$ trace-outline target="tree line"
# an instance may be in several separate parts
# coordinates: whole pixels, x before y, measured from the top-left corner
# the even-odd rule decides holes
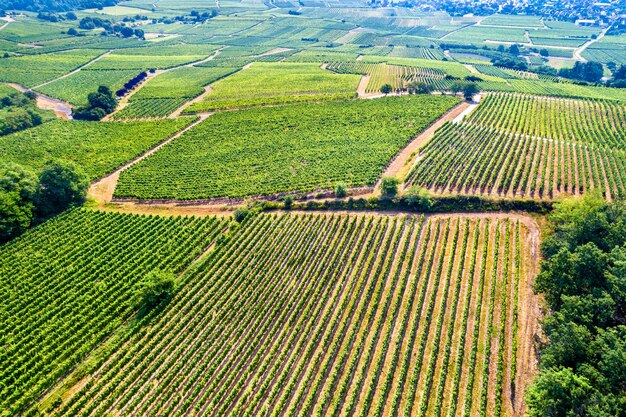
[[[549,312],[542,322],[546,339],[540,345],[540,373],[526,394],[530,417],[626,416],[626,203],[619,201],[607,203],[598,192],[579,198],[556,203],[553,213],[549,217],[552,231],[542,244],[542,251],[545,258],[534,288],[544,296]]]

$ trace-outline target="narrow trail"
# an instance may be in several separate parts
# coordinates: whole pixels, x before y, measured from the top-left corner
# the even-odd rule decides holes
[[[209,85],[204,87],[204,92],[198,96],[191,100],[187,102],[182,106],[173,112],[168,118],[176,118],[181,116],[182,112],[193,104],[198,103],[204,100],[213,90],[212,86]]]
[[[178,138],[211,115],[210,113],[199,115],[199,119],[192,123],[188,126],[174,135],[166,139],[143,154],[126,163],[115,171],[92,183],[88,192],[88,196],[94,200],[99,205],[105,205],[111,202],[115,188],[121,172],[146,158],[170,142]]]
[[[590,46],[604,37],[611,28],[613,24],[611,24],[600,33],[596,38],[597,39],[592,39],[588,41],[575,50],[573,54],[573,58],[584,63],[587,62],[587,58],[582,57],[582,53]]]
[[[382,175],[385,176],[397,177],[403,182],[406,175],[411,170],[413,158],[418,150],[433,137],[436,131],[447,122],[456,120],[461,115],[471,108],[472,104],[468,102],[462,102],[450,110],[437,120],[429,127],[416,136],[410,143],[401,150],[391,162]],[[376,188],[378,188],[379,183]]]
[[[66,120],[72,120],[72,108],[71,104],[58,100],[37,92],[33,91],[37,96],[36,101],[37,107],[43,110],[53,110],[58,118]],[[11,83],[6,84],[10,86],[21,92],[32,91],[32,90],[25,88],[19,84]]]
[[[6,23],[2,24],[2,26],[0,26],[0,31],[6,28],[11,22],[4,22]]]
[[[115,50],[109,50],[75,69],[74,70],[59,77],[41,84],[31,88],[34,90],[46,86],[60,80],[68,77],[79,72],[83,69],[98,61],[112,53]]]

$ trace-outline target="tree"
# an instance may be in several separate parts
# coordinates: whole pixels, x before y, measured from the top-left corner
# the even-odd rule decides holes
[[[170,298],[174,293],[176,285],[176,277],[171,271],[153,270],[137,283],[134,296],[135,306],[144,309],[150,309],[158,305],[162,302]]]
[[[40,213],[45,216],[52,215],[60,212],[71,206],[84,202],[89,184],[89,180],[85,172],[71,161],[51,161],[45,165],[39,179],[39,189],[37,197],[37,208]]]
[[[520,53],[520,49],[518,45],[517,44],[513,44],[509,47],[508,51],[511,55],[518,56]]]
[[[589,381],[584,377],[578,376],[569,368],[562,369],[553,369],[543,372],[529,388],[526,398],[529,408],[528,412],[531,417],[570,417],[587,415],[584,411],[591,399],[593,389]]]
[[[431,208],[432,202],[428,190],[418,186],[413,186],[406,190],[402,196],[407,205],[412,208],[426,211]]]
[[[414,82],[409,83],[407,87],[409,94],[430,94],[432,90],[431,86],[423,82],[416,81],[412,81]]]
[[[474,96],[475,95],[481,92],[477,84],[472,82],[469,82],[464,85],[462,90],[464,98],[468,101],[472,101]]]
[[[124,26],[120,29],[120,32],[124,38],[125,36],[126,38],[131,37],[134,35],[134,30],[130,27]]]
[[[145,35],[144,31],[141,29],[135,29],[134,32],[134,34],[137,38],[144,39]]]
[[[0,242],[7,241],[21,233],[31,225],[34,218],[34,213],[35,209],[34,202],[38,184],[35,175],[16,164],[8,164],[0,167]]]
[[[389,84],[383,84],[380,89],[381,93],[382,93],[386,95],[392,92],[393,89],[391,85]]]
[[[89,106],[78,108],[73,111],[73,117],[78,120],[82,120],[95,121],[100,120],[108,114],[114,111],[117,105],[117,101],[108,87],[104,86],[100,86],[96,92],[90,93],[88,95]]]
[[[381,192],[383,197],[388,198],[392,198],[396,196],[398,192],[398,186],[400,182],[396,177],[389,177],[387,176],[382,178],[381,183]]]
[[[544,57],[548,57],[549,55],[549,51],[547,49],[543,48],[539,51],[540,56]]]
[[[346,196],[347,194],[347,188],[345,184],[346,183],[338,183],[335,190],[335,197],[338,198],[342,198]]]

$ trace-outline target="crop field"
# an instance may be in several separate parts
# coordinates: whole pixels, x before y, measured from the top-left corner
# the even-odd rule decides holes
[[[37,171],[50,159],[59,158],[73,161],[84,169],[92,180],[114,170],[126,162],[142,154],[152,147],[181,130],[192,122],[193,118],[180,118],[154,121],[97,123],[93,122],[79,122],[57,121],[46,123],[37,127],[5,136],[0,139],[0,160],[4,162],[13,162]]]
[[[525,388],[524,375],[529,372],[532,341],[527,332],[535,323],[526,306],[533,302],[530,230],[520,221],[493,218],[385,216],[310,215],[260,215],[247,222],[198,267],[180,277],[181,288],[166,307],[149,318],[151,324],[118,342],[110,357],[102,361],[87,381],[71,390],[65,402],[52,412],[51,416],[114,415],[321,415],[367,416],[374,415],[430,416],[481,415],[523,416],[520,399]]]
[[[16,83],[20,84],[27,88],[35,86],[54,79],[75,69],[85,64],[91,60],[102,54],[102,51],[92,50],[78,50],[53,54],[46,54],[31,56],[23,56],[0,59],[0,81]]]
[[[123,85],[131,79],[139,74],[140,70],[90,70],[87,68],[68,76],[54,81],[35,90],[51,97],[59,99],[78,106],[87,105],[87,94],[97,90],[99,86],[107,86],[114,92],[123,87]]]
[[[0,342],[3,347],[0,364],[0,416],[14,416],[68,371],[134,313],[134,307],[130,301],[137,280],[155,268],[180,272],[208,247],[224,229],[225,223],[214,218],[164,217],[112,214],[83,210],[73,210],[51,220],[11,242],[0,247],[0,290],[3,299],[2,312],[0,316]]]
[[[213,84],[213,91],[202,102],[196,103],[188,108],[188,112],[199,112],[262,105],[309,101],[334,100],[344,98],[350,98],[355,96],[360,77],[356,75],[345,75],[335,74],[320,68],[319,64],[283,63],[265,63],[257,62],[233,75],[219,81]]]
[[[543,198],[551,199],[563,194],[580,194],[591,189],[599,189],[608,199],[626,196],[626,145],[624,134],[626,110],[623,105],[604,101],[570,100],[519,95],[489,95],[473,114],[462,124],[447,124],[438,131],[433,139],[422,149],[417,163],[408,178],[408,183],[420,185],[439,193],[486,194]]]
[[[421,96],[417,97],[393,97],[377,100],[346,101],[262,108],[242,111],[220,113],[210,117],[148,158],[122,172],[115,193],[115,197],[131,197],[141,199],[174,199],[189,200],[219,197],[241,197],[249,195],[268,195],[291,191],[313,191],[317,189],[333,189],[338,182],[344,182],[349,186],[373,185],[390,159],[415,135],[460,101],[450,96]]]
[[[383,63],[377,64],[354,62],[355,63],[338,62],[334,62],[328,65],[327,69],[336,73],[343,74],[359,74],[368,75],[370,78],[365,91],[367,93],[379,92],[382,85],[387,84],[391,85],[394,91],[405,90],[408,83],[415,81],[423,82],[429,85],[434,89],[439,90],[448,90],[450,82],[444,80],[445,74],[440,70],[429,68],[423,68],[406,66],[390,65]]]
[[[142,118],[155,118],[166,117],[189,101],[203,93],[206,86],[237,71],[237,68],[218,67],[214,68],[182,67],[159,75],[150,79],[131,97],[129,105],[113,115],[113,120],[124,120]]]

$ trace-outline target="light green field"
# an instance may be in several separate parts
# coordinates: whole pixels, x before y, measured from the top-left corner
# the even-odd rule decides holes
[[[192,112],[197,112],[275,104],[309,101],[331,100],[352,97],[356,96],[356,90],[361,77],[357,75],[345,75],[335,74],[320,68],[319,64],[281,63],[265,63],[257,62],[233,75],[217,82],[213,86],[214,91],[207,96],[205,101],[192,105],[187,111]]]

